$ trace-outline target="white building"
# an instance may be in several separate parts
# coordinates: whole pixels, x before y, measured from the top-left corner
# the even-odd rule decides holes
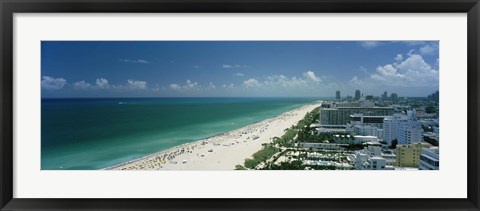
[[[383,140],[390,144],[392,140],[397,139],[398,144],[411,144],[418,143],[422,141],[422,134],[423,130],[420,123],[416,120],[416,114],[415,110],[408,110],[407,115],[401,114],[395,114],[392,116],[385,118],[383,124]]]
[[[396,154],[390,151],[385,152],[381,153],[381,157],[385,158],[386,159],[386,163],[388,163],[385,165],[391,166],[395,166],[396,164]]]
[[[357,135],[370,136],[375,136],[381,139],[382,139],[383,135],[383,129],[378,128],[374,126],[366,125],[355,125],[353,126],[346,131],[351,132]]]
[[[391,144],[391,141],[397,138],[397,129],[399,126],[401,122],[407,121],[407,119],[405,115],[399,114],[394,114],[393,116],[385,117],[383,124],[383,140],[389,144]]]
[[[379,146],[370,146],[372,145],[365,147],[363,150],[365,153],[371,157],[377,156],[381,156],[382,150],[383,149]]]
[[[365,153],[361,151],[357,151],[354,155],[355,162],[354,165],[356,170],[382,170],[391,169],[387,167],[386,163],[386,159],[379,156],[370,157]]]
[[[387,163],[385,158],[377,156],[370,158],[370,169],[373,170],[385,170],[386,166],[386,162]]]
[[[409,121],[403,124],[401,124],[397,130],[397,136],[398,144],[412,144],[419,143],[421,142],[423,138],[422,134],[423,130],[421,126],[417,121],[413,121],[409,120]]]
[[[356,170],[394,170],[393,166],[391,166],[387,165],[387,159],[383,157],[382,156],[382,148],[378,146],[367,146],[362,150],[356,151],[354,155],[352,155],[352,158],[355,159],[354,164]]]
[[[439,148],[437,147],[432,147],[430,148],[423,148],[420,156],[419,167],[420,170],[438,170],[439,168]]]
[[[364,116],[364,114],[362,113],[356,113],[352,115],[350,115],[350,124],[353,125],[358,125],[371,126],[379,128],[382,128],[384,119],[387,116]]]

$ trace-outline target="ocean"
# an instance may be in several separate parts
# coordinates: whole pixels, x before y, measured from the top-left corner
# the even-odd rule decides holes
[[[319,98],[103,98],[80,99],[42,99],[41,108],[41,170],[92,170],[104,168],[135,159],[182,144],[191,142],[223,133],[269,118],[319,100]]]

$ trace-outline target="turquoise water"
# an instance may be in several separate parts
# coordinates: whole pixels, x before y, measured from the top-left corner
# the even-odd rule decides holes
[[[88,170],[103,168],[141,157],[185,143],[191,142],[236,129],[252,123],[276,116],[282,113],[320,99],[308,98],[129,98],[125,99],[117,98],[110,98],[106,99],[42,99],[41,118],[41,170],[56,170],[65,169]]]

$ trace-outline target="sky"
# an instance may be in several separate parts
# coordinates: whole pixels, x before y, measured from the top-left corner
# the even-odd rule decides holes
[[[439,41],[434,41],[42,41],[41,54],[41,79],[42,98],[121,97],[334,97],[336,91],[340,91],[342,97],[353,96],[357,89],[365,95],[380,96],[385,91],[408,97],[425,97],[439,89]]]

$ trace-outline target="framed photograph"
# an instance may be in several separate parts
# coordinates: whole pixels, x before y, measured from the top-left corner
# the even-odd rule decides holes
[[[304,210],[309,209],[332,210],[384,209],[399,210],[479,210],[478,155],[479,6],[477,0],[394,1],[242,1],[189,0],[181,1],[150,0],[144,1],[12,1],[2,0],[1,5],[1,131],[0,210],[81,209],[89,210],[144,209],[169,210],[273,210]]]

